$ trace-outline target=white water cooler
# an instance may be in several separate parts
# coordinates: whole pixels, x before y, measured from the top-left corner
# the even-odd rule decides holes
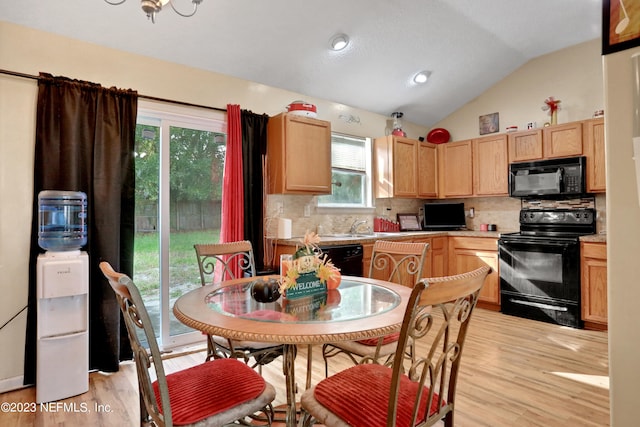
[[[47,252],[38,256],[37,267],[37,352],[36,403],[47,402],[66,398],[86,392],[89,386],[88,338],[88,274],[88,254],[79,251]]]
[[[87,392],[89,388],[89,258],[87,253],[79,250],[86,242],[86,194],[78,192],[56,191],[42,191],[39,196],[40,218],[39,245],[48,251],[38,256],[37,263],[37,283],[36,288],[37,312],[36,403],[42,403],[63,399]]]

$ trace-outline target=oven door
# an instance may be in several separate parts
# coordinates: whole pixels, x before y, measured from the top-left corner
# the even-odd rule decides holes
[[[504,313],[576,327],[580,327],[580,263],[579,244],[577,240],[545,239],[528,239],[521,238],[512,240],[504,239],[499,240],[501,308]]]

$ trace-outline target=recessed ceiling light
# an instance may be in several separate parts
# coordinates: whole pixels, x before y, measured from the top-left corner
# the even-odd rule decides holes
[[[339,51],[344,49],[345,48],[346,48],[349,43],[349,39],[347,35],[343,34],[339,34],[334,36],[331,40],[331,49],[335,51]]]
[[[423,71],[419,72],[414,76],[413,81],[418,84],[426,83],[431,73],[430,71]]]

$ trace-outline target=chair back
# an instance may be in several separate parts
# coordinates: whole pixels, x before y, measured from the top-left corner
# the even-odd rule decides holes
[[[144,408],[158,426],[172,426],[172,416],[167,383],[160,352],[151,322],[138,289],[130,278],[126,275],[115,271],[108,262],[101,262],[99,266],[115,293],[122,313],[132,348],[136,367],[141,400],[141,412]],[[163,412],[158,408],[156,397],[152,386],[153,380],[150,370],[152,365],[158,384]],[[138,330],[142,330],[149,346],[148,350],[143,346],[137,334]]]
[[[213,280],[214,273],[217,273],[216,266],[217,264],[221,277],[216,277],[216,281],[229,280],[235,279],[247,274],[251,276],[255,276],[256,272],[254,256],[251,241],[236,241],[236,242],[209,244],[195,244],[194,247],[197,257],[200,275],[202,285],[211,284]]]
[[[472,312],[476,306],[480,290],[491,268],[486,265],[471,272],[450,276],[422,279],[415,285],[407,306],[394,359],[387,423],[388,427],[395,425],[401,379],[405,371],[404,349],[410,340],[417,342],[416,358],[406,372],[408,377],[423,393],[418,393],[414,401],[412,426],[430,426],[444,418],[446,426],[453,426],[453,419],[456,387],[462,352]],[[427,414],[423,418],[418,414]]]
[[[413,287],[422,276],[423,267],[425,262],[429,244],[425,243],[398,242],[382,240],[378,240],[373,244],[372,256],[369,271],[369,278],[379,279],[396,283],[409,287]]]

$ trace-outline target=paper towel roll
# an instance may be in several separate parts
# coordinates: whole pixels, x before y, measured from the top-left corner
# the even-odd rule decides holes
[[[292,236],[292,220],[285,218],[278,218],[277,237],[279,239],[290,239]]]

